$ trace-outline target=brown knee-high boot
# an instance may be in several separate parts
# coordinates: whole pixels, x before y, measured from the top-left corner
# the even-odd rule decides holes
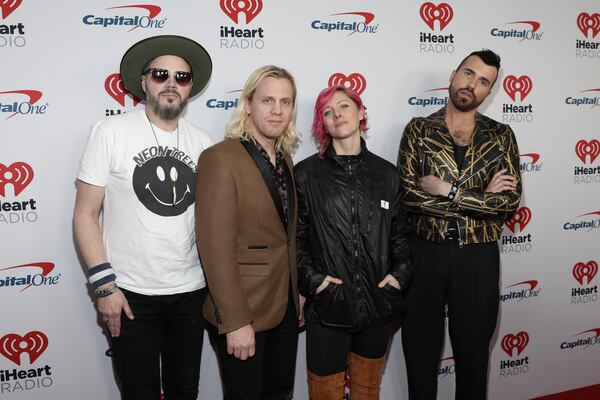
[[[350,353],[349,360],[350,384],[350,400],[378,400],[380,393],[380,387],[384,357],[377,359],[370,359],[362,357],[354,353]]]
[[[345,377],[345,372],[346,371],[326,376],[319,376],[308,371],[308,377],[309,399],[312,400],[342,400],[344,395]]]

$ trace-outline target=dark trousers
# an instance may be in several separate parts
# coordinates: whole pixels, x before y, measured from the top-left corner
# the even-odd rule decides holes
[[[121,383],[122,399],[127,400],[158,400],[161,392],[161,376],[163,392],[168,400],[196,400],[198,395],[200,365],[203,342],[204,321],[202,313],[202,309],[207,292],[206,288],[196,291],[171,295],[147,296],[123,290],[135,318],[131,321],[123,314],[121,320],[121,336],[112,339],[113,358],[116,371]]]
[[[209,324],[208,330],[216,344],[222,375],[223,391],[225,400],[285,400],[292,399],[295,376],[295,369],[298,338],[298,320],[296,314],[294,302],[290,293],[286,312],[282,321],[275,327],[269,330],[255,333],[255,355],[243,361],[227,353],[227,344],[226,335],[217,333],[216,328]]]
[[[309,372],[319,376],[329,376],[346,370],[349,352],[351,352],[365,358],[378,359],[384,356],[386,352],[391,331],[390,324],[369,327],[357,332],[350,332],[324,326],[317,322],[306,322],[306,346],[307,368]]]
[[[499,252],[497,242],[465,245],[462,249],[454,239],[440,243],[430,242],[413,235],[410,241],[415,271],[415,275],[406,295],[406,311],[402,326],[402,340],[407,370],[410,400],[436,400],[437,374],[444,338],[444,306],[446,299],[448,304],[449,333],[452,346],[456,370],[456,400],[481,400],[487,397],[487,377],[490,341],[495,330],[499,304]]]

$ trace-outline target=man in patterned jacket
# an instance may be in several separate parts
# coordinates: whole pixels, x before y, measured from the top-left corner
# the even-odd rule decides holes
[[[402,339],[407,369],[410,400],[436,399],[438,365],[444,340],[444,308],[447,300],[450,335],[456,368],[456,399],[486,399],[487,373],[490,341],[495,330],[499,303],[499,251],[497,241],[501,236],[503,222],[511,217],[518,207],[522,195],[517,143],[511,128],[478,113],[477,108],[491,92],[500,68],[500,57],[490,50],[471,52],[451,74],[447,106],[427,117],[412,119],[405,129],[398,154],[398,167],[401,178],[403,204],[409,212],[409,222],[415,274],[406,296],[406,312],[402,329]]]

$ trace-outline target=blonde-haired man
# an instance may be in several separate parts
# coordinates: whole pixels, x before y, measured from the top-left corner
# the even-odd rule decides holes
[[[297,145],[298,137],[294,126],[296,89],[293,77],[285,69],[265,65],[254,72],[244,86],[239,105],[227,129],[226,139],[203,153],[198,162],[196,201],[196,227],[198,245],[209,287],[209,299],[205,302],[204,314],[212,328],[221,365],[225,399],[292,399],[298,334],[299,303],[298,298],[295,242],[296,220],[296,198],[291,155]]]

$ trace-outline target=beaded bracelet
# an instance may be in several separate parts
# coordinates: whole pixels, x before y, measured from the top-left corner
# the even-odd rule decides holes
[[[101,298],[109,296],[113,294],[119,290],[118,286],[114,285],[109,287],[101,289],[96,289],[95,292],[97,298]]]

